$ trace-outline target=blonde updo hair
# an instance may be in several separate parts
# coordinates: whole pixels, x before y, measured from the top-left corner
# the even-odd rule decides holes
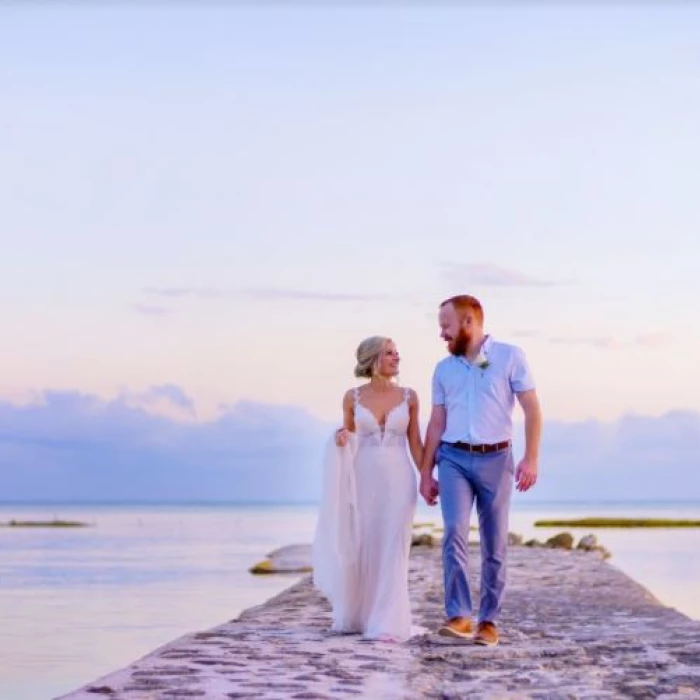
[[[381,336],[371,336],[360,343],[356,351],[356,355],[357,363],[354,370],[354,376],[358,378],[372,378],[376,372],[380,356],[386,343],[391,341],[389,338]]]

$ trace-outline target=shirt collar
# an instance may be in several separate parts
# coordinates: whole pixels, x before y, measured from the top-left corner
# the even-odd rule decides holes
[[[486,334],[483,341],[480,349],[480,353],[488,354],[494,341],[492,336],[490,334]],[[461,356],[452,356],[458,361],[464,364],[468,367],[472,367],[470,364],[465,357]]]

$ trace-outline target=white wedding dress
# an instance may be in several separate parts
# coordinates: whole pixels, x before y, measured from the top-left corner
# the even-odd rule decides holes
[[[388,413],[383,428],[373,413],[360,403],[355,389],[355,432],[345,447],[336,447],[333,436],[329,439],[324,466],[323,493],[313,546],[313,582],[332,604],[333,631],[360,634],[369,639],[390,639],[404,641],[411,636],[411,613],[408,589],[408,564],[417,494],[417,485],[407,447],[407,430],[409,422],[408,390],[404,390],[403,400]]]

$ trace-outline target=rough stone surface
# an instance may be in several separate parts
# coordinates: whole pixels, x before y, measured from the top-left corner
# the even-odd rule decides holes
[[[62,700],[95,700],[103,696],[116,700],[166,700],[184,698],[338,699],[343,698],[399,699],[524,698],[559,700],[574,698],[700,698],[700,624],[657,602],[650,594],[595,553],[544,548],[513,547],[510,551],[509,587],[501,621],[501,644],[494,648],[479,647],[469,642],[439,637],[432,632],[442,621],[442,578],[439,548],[415,548],[411,554],[410,580],[415,623],[432,631],[415,635],[406,645],[363,641],[357,636],[328,634],[329,605],[312,587],[308,577],[259,607],[248,610],[237,619],[210,630],[185,636],[127,667],[64,696]],[[473,582],[478,583],[478,550],[472,546]]]

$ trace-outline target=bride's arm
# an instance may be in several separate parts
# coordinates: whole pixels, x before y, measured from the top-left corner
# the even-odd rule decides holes
[[[344,395],[342,404],[343,410],[343,425],[335,432],[335,440],[338,447],[347,444],[348,432],[355,432],[354,411],[354,394],[353,390],[348,390]]]
[[[419,412],[419,400],[415,391],[409,389],[409,419],[408,432],[407,436],[411,455],[417,470],[420,472],[423,456],[424,446],[420,435]]]
[[[354,393],[352,389],[349,389],[345,394],[343,398],[343,428],[344,428],[351,432],[355,432],[354,409]]]

